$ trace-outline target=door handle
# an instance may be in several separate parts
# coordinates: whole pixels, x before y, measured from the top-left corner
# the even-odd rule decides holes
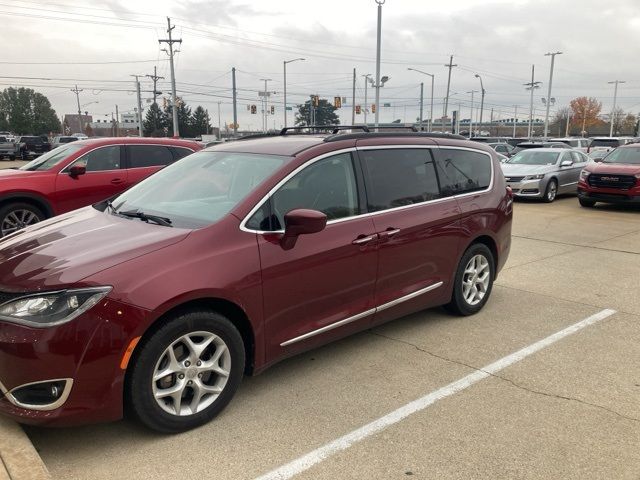
[[[112,179],[110,183],[116,185],[124,183],[124,180],[123,180],[119,178],[115,178],[117,179]]]
[[[353,239],[352,244],[357,245],[364,245],[368,243],[376,238],[376,235],[371,235],[367,236],[360,236],[354,240]]]
[[[391,237],[399,233],[400,231],[400,229],[390,227],[382,233],[387,237]]]

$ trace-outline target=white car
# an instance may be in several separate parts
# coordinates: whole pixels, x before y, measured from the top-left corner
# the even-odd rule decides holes
[[[635,139],[632,137],[593,137],[589,149],[587,153],[599,150],[603,150],[607,152],[611,151],[619,146],[625,145],[632,142]]]
[[[580,151],[583,153],[588,153],[590,144],[591,144],[591,139],[587,138],[577,137],[566,137],[564,138],[556,138],[550,139],[550,141],[557,142],[562,142],[576,150]]]

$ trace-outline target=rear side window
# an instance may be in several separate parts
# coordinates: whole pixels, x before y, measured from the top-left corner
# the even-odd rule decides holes
[[[189,149],[180,147],[169,147],[174,156],[174,160],[178,160],[193,153],[193,151]]]
[[[482,153],[465,150],[443,148],[439,150],[440,158],[437,163],[438,167],[438,173],[443,194],[447,196],[486,189],[491,184],[492,161],[490,156]]]
[[[159,166],[165,166],[175,161],[172,154],[167,147],[155,145],[128,145],[129,157],[129,168],[135,168]]]
[[[439,198],[441,197],[434,162],[430,149],[384,149],[380,150],[364,150],[360,152],[367,180],[368,211],[378,211],[402,206],[415,204]]]
[[[603,138],[605,139],[594,139],[591,144],[592,147],[610,147],[614,148],[619,146],[625,142],[612,138],[606,139],[608,138]]]

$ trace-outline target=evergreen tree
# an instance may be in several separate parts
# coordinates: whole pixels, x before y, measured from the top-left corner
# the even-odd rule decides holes
[[[164,137],[165,135],[164,127],[166,126],[166,118],[159,106],[154,102],[147,111],[145,118],[143,121],[143,135],[149,137]]]
[[[315,119],[313,123],[316,125],[336,125],[340,124],[339,116],[335,113],[336,107],[324,99],[320,99],[318,107],[314,107],[315,113],[314,115]],[[300,126],[311,125],[311,100],[307,100],[304,105],[298,105],[298,111],[295,120],[295,124]]]
[[[210,118],[208,114],[202,106],[198,106],[193,113],[191,120],[192,130],[194,136],[199,136],[203,134],[207,134],[211,129],[210,122]]]

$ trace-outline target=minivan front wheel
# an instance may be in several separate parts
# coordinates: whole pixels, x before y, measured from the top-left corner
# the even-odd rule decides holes
[[[460,315],[471,315],[480,311],[490,296],[495,276],[495,262],[491,250],[484,244],[477,243],[469,247],[461,259],[457,269],[454,281],[454,286],[451,302],[445,306],[450,312]]]
[[[236,328],[226,317],[211,311],[192,310],[175,316],[143,342],[131,368],[127,388],[130,406],[140,421],[151,429],[166,433],[175,433],[191,429],[206,423],[215,417],[229,402],[235,393],[242,379],[245,363],[245,352],[242,337]]]

